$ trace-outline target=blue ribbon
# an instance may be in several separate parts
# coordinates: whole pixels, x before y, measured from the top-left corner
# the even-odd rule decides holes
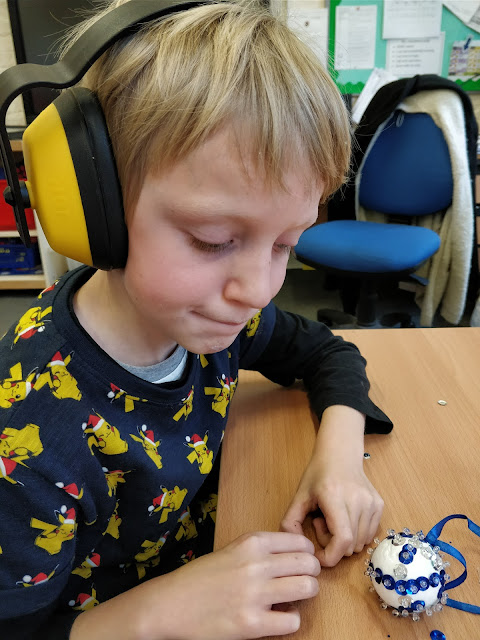
[[[444,518],[435,525],[426,535],[425,539],[430,545],[439,547],[444,552],[454,557],[461,562],[465,568],[462,574],[454,580],[447,583],[442,589],[442,591],[446,589],[451,590],[463,582],[467,576],[467,572],[466,561],[463,555],[456,549],[452,546],[438,539],[446,522],[452,519],[463,519],[467,520],[469,529],[478,536],[480,537],[480,527],[466,516],[462,514],[453,514]],[[480,614],[480,606],[473,605],[455,600],[447,596],[447,600],[446,604],[450,607],[476,614]]]

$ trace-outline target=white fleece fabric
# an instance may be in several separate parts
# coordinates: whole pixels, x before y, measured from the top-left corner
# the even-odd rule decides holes
[[[421,310],[420,322],[422,326],[432,326],[434,316],[438,308],[444,319],[456,326],[460,321],[464,312],[471,264],[474,223],[473,203],[471,189],[469,164],[466,143],[464,114],[461,99],[454,91],[442,90],[422,91],[407,97],[397,108],[407,112],[427,112],[442,131],[449,150],[453,176],[453,197],[451,205],[445,213],[441,212],[411,219],[414,224],[432,229],[439,234],[441,241],[440,247],[436,254],[420,267],[416,274],[429,280],[427,286],[419,288],[415,299]],[[365,209],[359,204],[357,196],[356,207],[356,219],[383,222],[388,218],[383,214]],[[356,177],[357,192],[364,162],[383,126],[381,126],[371,141]]]

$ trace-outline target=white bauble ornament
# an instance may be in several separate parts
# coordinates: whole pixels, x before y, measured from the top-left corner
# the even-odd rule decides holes
[[[445,570],[449,564],[440,556],[438,547],[433,547],[425,541],[423,533],[411,534],[407,528],[400,533],[389,530],[387,538],[381,541],[375,540],[378,544],[377,548],[368,550],[370,557],[366,573],[370,577],[374,589],[381,599],[383,608],[392,607],[394,615],[411,616],[415,620],[419,620],[419,614],[424,610],[428,616],[435,611],[440,611],[446,600],[445,586],[449,578]]]

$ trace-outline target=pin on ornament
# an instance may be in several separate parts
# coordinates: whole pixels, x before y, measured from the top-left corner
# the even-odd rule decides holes
[[[367,567],[365,573],[371,580],[370,590],[378,594],[382,609],[391,608],[393,616],[408,618],[418,621],[423,612],[427,617],[442,610],[447,601],[446,585],[450,579],[447,570],[450,563],[442,559],[437,546],[433,547],[426,541],[423,532],[411,533],[407,527],[398,533],[391,529],[387,531],[387,537],[381,541],[375,537],[376,547],[367,549],[369,556],[365,563]]]

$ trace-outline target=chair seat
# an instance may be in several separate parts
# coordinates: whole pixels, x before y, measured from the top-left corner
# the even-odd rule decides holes
[[[313,266],[322,266],[353,273],[387,273],[413,271],[434,254],[440,246],[440,238],[434,231],[422,227],[397,224],[388,224],[363,221],[342,220],[324,223],[310,228],[303,233],[295,249],[298,259]]]

